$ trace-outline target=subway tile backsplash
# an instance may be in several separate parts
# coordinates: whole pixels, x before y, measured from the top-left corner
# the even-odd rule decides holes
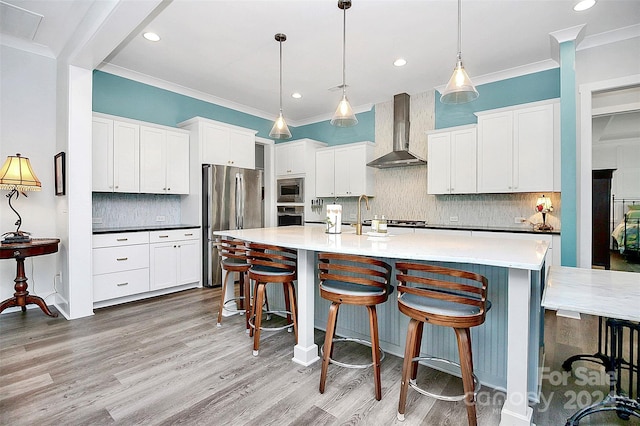
[[[94,227],[114,227],[164,225],[174,225],[181,224],[181,201],[179,195],[143,194],[113,193],[100,193],[94,192],[92,196],[92,216],[94,220]],[[159,216],[164,217],[165,221],[156,221]],[[95,223],[98,218],[102,223]]]

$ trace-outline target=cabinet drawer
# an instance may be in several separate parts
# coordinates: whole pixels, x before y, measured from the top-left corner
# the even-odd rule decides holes
[[[149,267],[149,245],[132,245],[134,246],[109,247],[93,249],[93,275],[124,271]]]
[[[136,244],[145,244],[149,243],[149,232],[130,232],[126,233],[106,234],[93,235],[93,248],[109,247],[122,246]]]
[[[161,231],[151,231],[149,237],[149,243],[156,243],[176,241],[185,240],[191,240],[198,239],[200,235],[200,230],[197,228],[190,229],[171,230]]]
[[[145,268],[128,271],[97,275],[93,277],[93,300],[96,302],[111,299],[149,291],[149,268]]]

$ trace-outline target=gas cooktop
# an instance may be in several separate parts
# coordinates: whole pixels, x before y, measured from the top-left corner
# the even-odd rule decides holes
[[[387,224],[390,225],[395,225],[407,227],[422,227],[426,225],[426,221],[414,220],[389,219],[387,219]],[[371,220],[364,220],[362,225],[371,225]]]

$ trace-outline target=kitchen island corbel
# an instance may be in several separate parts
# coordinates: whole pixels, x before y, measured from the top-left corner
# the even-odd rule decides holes
[[[385,237],[358,236],[354,233],[326,234],[321,227],[283,227],[222,231],[215,233],[249,241],[289,247],[298,250],[298,342],[294,349],[293,361],[303,365],[309,365],[319,360],[317,346],[314,341],[314,325],[325,327],[321,314],[328,309],[319,309],[316,280],[316,253],[323,251],[380,257],[393,264],[396,259],[446,263],[450,266],[479,272],[487,276],[493,308],[487,315],[487,323],[474,329],[474,361],[482,360],[497,371],[495,380],[481,368],[477,368],[478,377],[486,384],[507,391],[501,414],[501,425],[532,425],[532,410],[528,404],[529,400],[536,400],[542,330],[540,297],[544,279],[542,272],[548,243],[541,241],[511,240],[414,234],[392,235]],[[381,345],[389,352],[401,356],[406,330],[406,320],[398,313],[396,304],[392,298],[381,307],[379,323],[387,327],[381,334]],[[448,352],[440,340],[434,342],[435,334],[430,339],[426,328],[423,348],[428,347]],[[342,320],[343,330],[350,327],[357,332],[359,320],[345,311]]]

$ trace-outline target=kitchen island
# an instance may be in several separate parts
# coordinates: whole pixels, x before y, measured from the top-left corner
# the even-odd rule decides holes
[[[320,317],[314,314],[321,311],[316,303],[316,253],[321,251],[381,257],[393,265],[395,259],[424,261],[445,263],[449,266],[481,273],[489,279],[489,296],[493,304],[486,323],[473,329],[474,361],[482,360],[497,371],[505,367],[504,383],[490,383],[495,387],[505,389],[506,395],[501,415],[501,425],[532,425],[532,410],[528,405],[529,400],[537,400],[537,380],[539,368],[539,350],[541,346],[541,309],[540,300],[544,277],[542,273],[548,243],[541,241],[509,240],[460,236],[449,236],[410,234],[389,235],[384,237],[364,235],[358,236],[350,230],[341,234],[327,234],[322,227],[289,226],[283,227],[220,231],[214,233],[248,241],[276,245],[298,249],[298,342],[294,349],[293,361],[303,365],[309,365],[319,360],[317,346],[314,342],[314,324],[323,327]],[[385,335],[389,336],[386,350],[398,354],[393,348],[403,348],[407,321],[393,312],[385,313],[383,309],[398,312],[391,298],[381,309],[380,316],[388,318],[387,331],[381,331],[381,346]],[[432,354],[439,355],[440,338],[435,340],[425,328],[424,346],[432,346]],[[357,320],[356,316],[344,315],[347,322]],[[480,381],[486,382],[479,373]],[[505,337],[500,340],[501,332]]]

